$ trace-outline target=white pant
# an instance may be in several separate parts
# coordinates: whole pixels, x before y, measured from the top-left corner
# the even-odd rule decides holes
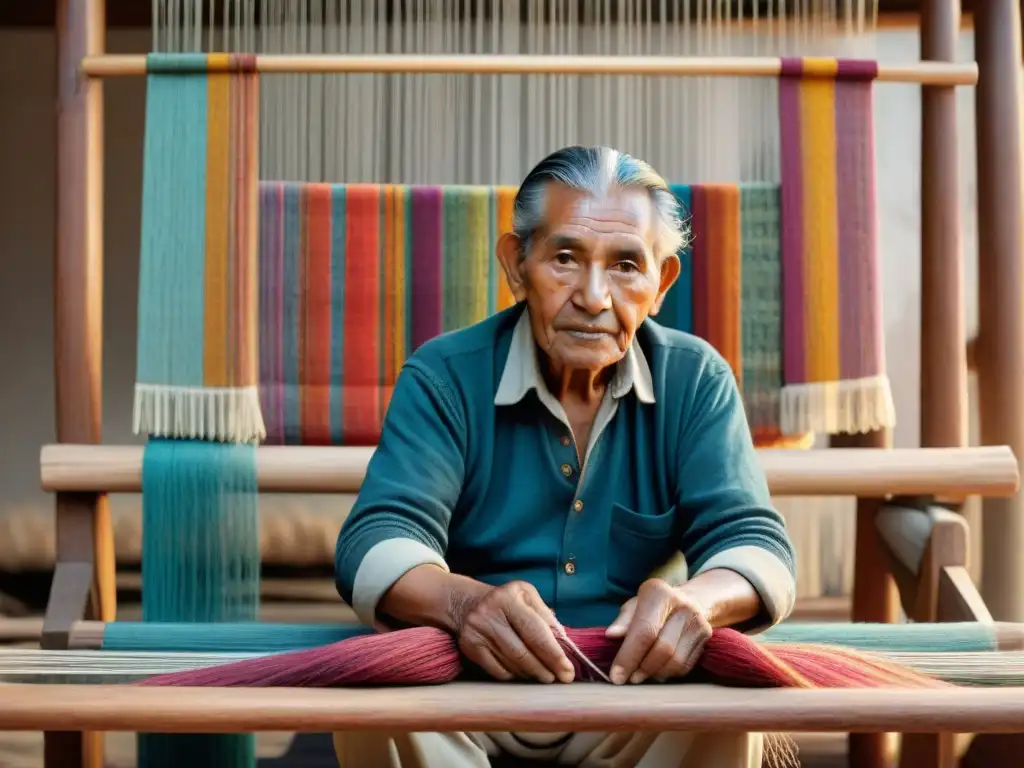
[[[761,768],[764,745],[763,734],[666,732],[658,734],[652,733],[575,734],[551,749],[532,752],[538,758],[586,768]],[[456,733],[426,733],[396,734],[373,731],[335,733],[334,744],[340,768],[488,768],[490,758],[503,752],[520,753],[508,734]]]

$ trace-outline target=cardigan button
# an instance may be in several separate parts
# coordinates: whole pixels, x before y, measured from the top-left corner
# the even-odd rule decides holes
[[[570,445],[571,441],[569,437],[563,435],[560,440],[561,445],[565,447],[567,447]]]
[[[572,475],[573,470],[572,466],[566,463],[561,466],[561,471],[564,476],[569,477]]]
[[[573,506],[574,511],[578,513],[583,510],[584,504],[582,500],[577,499],[574,503]]]
[[[567,575],[574,575],[576,571],[576,567],[573,561],[569,561],[564,564],[564,570]]]

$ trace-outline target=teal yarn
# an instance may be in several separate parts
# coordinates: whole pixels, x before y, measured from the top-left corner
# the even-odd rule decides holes
[[[142,478],[143,502],[143,548],[142,571],[143,622],[192,622],[197,623],[251,621],[258,620],[260,564],[256,448],[250,445],[207,442],[151,439],[145,449]]]
[[[104,634],[102,649],[108,651],[142,651],[172,653],[245,653],[265,654],[321,647],[353,637],[375,633],[372,628],[359,624],[222,623],[199,626],[165,623],[113,622],[107,625]]]
[[[117,622],[106,625],[103,643],[103,650],[173,652],[274,653],[318,647],[374,632],[372,628],[356,623],[319,624],[296,624],[224,623],[199,626],[128,622]],[[981,623],[892,624],[856,623],[805,623],[793,622],[775,626],[755,636],[759,642],[837,645],[863,651],[902,653],[984,652],[997,651],[995,627]]]
[[[255,622],[258,618],[260,587],[260,564],[256,448],[250,445],[178,440],[151,439],[145,449],[142,474],[143,520],[142,592],[143,622],[180,623],[177,632],[195,631],[198,623]],[[255,765],[255,742],[253,734],[201,735],[139,734],[139,768],[250,768]]]
[[[924,653],[997,651],[995,627],[980,622],[887,624],[875,623],[795,623],[775,625],[757,637],[763,642],[819,644],[842,646],[862,651]]]

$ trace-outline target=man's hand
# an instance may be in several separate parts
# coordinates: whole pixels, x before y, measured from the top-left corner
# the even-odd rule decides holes
[[[452,592],[449,608],[449,614],[456,629],[461,652],[493,677],[500,680],[519,678],[535,679],[545,683],[559,682],[570,683],[574,677],[573,666],[557,642],[553,628],[557,625],[556,619],[532,585],[524,582],[510,582],[464,602],[458,593]]]
[[[610,678],[614,684],[639,683],[649,678],[664,680],[685,675],[694,668],[707,641],[711,637],[712,626],[703,607],[682,588],[672,586],[663,580],[654,578],[648,580],[641,585],[637,596],[623,605],[619,615],[606,631],[607,637],[625,637],[611,668]]]

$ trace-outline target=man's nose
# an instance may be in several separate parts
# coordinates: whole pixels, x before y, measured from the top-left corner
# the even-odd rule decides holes
[[[611,308],[611,296],[605,271],[600,265],[592,264],[584,273],[582,277],[582,283],[578,288],[574,296],[577,306],[592,316],[595,316]]]

